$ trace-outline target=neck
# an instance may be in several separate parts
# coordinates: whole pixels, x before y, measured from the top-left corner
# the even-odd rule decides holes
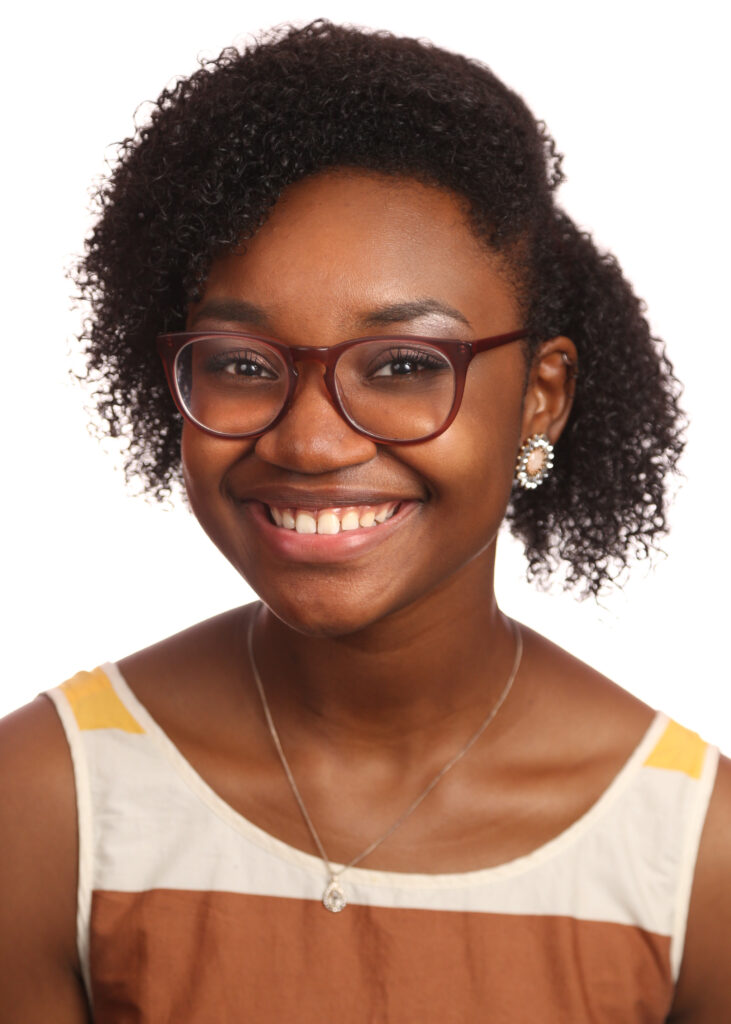
[[[278,723],[315,731],[344,742],[397,742],[402,747],[409,736],[421,744],[428,735],[464,727],[464,723],[484,715],[501,694],[513,665],[516,643],[514,630],[498,609],[493,590],[493,558],[488,563],[478,558],[438,591],[354,633],[336,637],[305,636],[288,627],[265,608],[260,609],[254,627],[253,640],[256,664]]]

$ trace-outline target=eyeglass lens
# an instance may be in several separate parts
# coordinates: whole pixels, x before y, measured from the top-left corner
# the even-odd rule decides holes
[[[439,430],[448,418],[453,404],[456,384],[453,366],[441,351],[421,341],[399,338],[365,341],[342,350],[335,369],[335,385],[339,401],[350,420],[366,432],[384,440],[409,441],[425,437]],[[262,432],[278,417],[288,396],[289,378],[287,364],[277,349],[258,339],[211,336],[193,340],[181,349],[175,361],[176,383],[185,408],[200,425],[223,434],[245,435]]]

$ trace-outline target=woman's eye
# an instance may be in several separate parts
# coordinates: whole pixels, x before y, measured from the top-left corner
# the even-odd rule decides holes
[[[274,369],[260,353],[239,352],[237,353],[219,353],[209,361],[208,369],[211,373],[243,378],[253,378],[263,380],[270,380],[275,379],[277,375]]]
[[[383,355],[381,362],[372,370],[372,376],[376,377],[397,376],[408,376],[427,371],[442,370],[448,368],[446,362],[432,351],[416,350],[396,350]]]

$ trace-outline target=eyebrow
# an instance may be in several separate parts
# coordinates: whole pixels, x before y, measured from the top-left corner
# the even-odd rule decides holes
[[[445,316],[471,328],[469,320],[457,309],[436,299],[426,298],[424,299],[388,304],[369,311],[358,317],[358,321],[367,328],[385,327],[397,323],[410,321],[433,314]],[[244,300],[214,300],[204,303],[196,312],[191,323],[191,327],[206,317],[261,328],[269,327],[269,317],[261,307]]]
[[[213,299],[204,303],[196,312],[191,322],[191,327],[206,318],[240,323],[249,326],[253,326],[261,328],[268,326],[269,321],[266,313],[262,308],[244,300],[217,300]]]
[[[360,318],[362,323],[369,327],[387,326],[393,323],[409,321],[435,313],[445,316],[469,327],[471,326],[467,318],[458,310],[443,302],[431,298],[405,302],[390,304],[371,311]]]

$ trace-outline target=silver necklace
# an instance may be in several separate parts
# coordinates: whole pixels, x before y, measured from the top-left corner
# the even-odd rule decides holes
[[[342,911],[347,903],[340,879],[345,872],[358,864],[390,837],[418,807],[444,777],[468,752],[479,739],[496,716],[509,694],[520,666],[523,650],[522,632],[516,622],[511,622],[516,638],[516,652],[512,668],[505,686],[489,713],[468,741],[442,768],[432,779],[426,787],[389,828],[348,863],[336,870],[330,861],[300,793],[284,751],[272,717],[263,684],[256,665],[253,649],[253,629],[261,604],[257,610],[250,618],[247,635],[248,651],[253,675],[271,737],[292,791],[311,836],[327,871],[328,880],[322,899],[325,908],[334,913]]]

